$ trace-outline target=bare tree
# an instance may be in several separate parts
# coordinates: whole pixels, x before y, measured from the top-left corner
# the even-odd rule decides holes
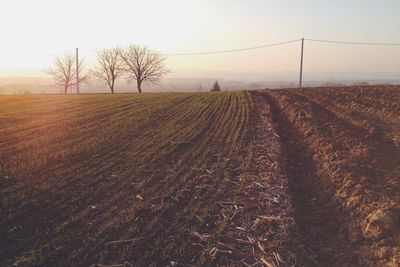
[[[53,67],[46,71],[48,74],[52,75],[55,81],[57,86],[63,87],[65,95],[67,93],[69,88],[76,85],[76,78],[77,72],[75,58],[72,54],[66,54],[62,57],[57,57],[54,61]],[[78,64],[79,76],[79,82],[83,82],[89,79],[89,75],[84,73],[84,67],[83,60],[80,60]]]
[[[142,83],[146,82],[155,84],[159,82],[160,79],[163,75],[168,73],[165,63],[166,59],[159,54],[155,52],[144,46],[142,47],[138,45],[130,45],[127,49],[121,50],[120,54],[125,66],[125,70],[129,75],[131,79],[136,80],[138,92],[141,93],[142,91]]]
[[[118,47],[113,49],[104,49],[99,52],[97,56],[97,61],[98,65],[93,69],[93,75],[100,79],[105,81],[109,87],[112,93],[114,93],[114,85],[117,78],[122,74],[123,70],[123,63],[121,59]]]

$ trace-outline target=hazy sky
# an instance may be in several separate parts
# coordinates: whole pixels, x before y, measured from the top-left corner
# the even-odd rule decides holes
[[[278,0],[167,0],[138,1],[134,0],[63,0],[11,0],[2,2],[0,20],[0,75],[33,75],[48,67],[52,59],[40,57],[72,49],[76,47],[92,49],[137,43],[147,45],[153,49],[172,53],[232,49],[302,38],[308,38],[359,41],[364,42],[389,42],[400,43],[400,0],[394,0]],[[305,75],[315,72],[378,72],[389,75],[397,75],[400,71],[400,47],[368,47],[311,43],[305,43]],[[171,70],[178,73],[183,70],[248,72],[297,71],[299,62],[300,42],[282,46],[232,54],[180,57],[168,58],[168,65]],[[94,56],[93,52],[81,50],[82,55],[90,61]],[[35,60],[24,60],[37,57],[42,58]]]

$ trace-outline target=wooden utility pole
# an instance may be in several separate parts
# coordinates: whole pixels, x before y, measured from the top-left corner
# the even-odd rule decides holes
[[[303,59],[304,43],[304,38],[302,38],[301,47],[301,57],[300,68],[300,72],[299,87],[302,88],[303,68]]]
[[[76,48],[76,86],[77,94],[81,93],[80,92],[79,85],[79,59],[78,48]]]

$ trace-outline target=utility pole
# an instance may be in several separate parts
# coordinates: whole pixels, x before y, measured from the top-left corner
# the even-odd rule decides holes
[[[81,93],[80,92],[79,85],[79,59],[78,48],[76,48],[76,86],[77,94]]]
[[[304,43],[304,38],[302,38],[301,47],[301,55],[300,70],[299,88],[302,88],[303,68],[303,59]]]

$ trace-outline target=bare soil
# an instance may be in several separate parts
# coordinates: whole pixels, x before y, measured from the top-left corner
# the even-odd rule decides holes
[[[400,171],[399,142],[400,108],[395,103],[400,97],[399,87],[368,87],[366,88],[317,88],[298,90],[269,90],[261,92],[271,106],[282,140],[288,165],[287,172],[296,212],[295,218],[308,249],[315,254],[315,265],[328,266],[398,266],[400,253],[400,206]]]
[[[263,90],[255,92],[234,92],[187,94],[101,95],[62,96],[0,96],[0,266],[393,266],[400,267],[400,88],[395,86],[370,86],[364,87]]]

